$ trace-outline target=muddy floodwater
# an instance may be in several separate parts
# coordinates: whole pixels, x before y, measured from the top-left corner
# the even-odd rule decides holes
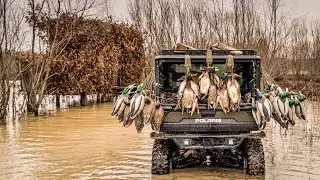
[[[112,104],[104,104],[58,111],[50,117],[28,118],[21,122],[0,126],[0,179],[127,179],[244,179],[320,179],[320,139],[319,104],[309,102],[307,108],[308,118],[306,122],[297,119],[295,126],[286,131],[282,129],[276,124],[271,122],[266,129],[267,137],[263,140],[266,160],[266,175],[262,177],[247,176],[242,170],[210,167],[204,167],[175,170],[169,175],[155,176],[150,174],[151,162],[151,156],[153,140],[149,136],[151,127],[146,127],[140,135],[136,133],[134,125],[126,129],[114,119],[110,117]]]

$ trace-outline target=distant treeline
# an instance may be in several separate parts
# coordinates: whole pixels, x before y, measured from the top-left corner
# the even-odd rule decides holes
[[[129,10],[131,19],[138,29],[144,33],[148,58],[152,58],[157,51],[164,48],[169,49],[179,42],[190,45],[197,48],[206,48],[211,44],[218,42],[222,42],[237,48],[246,49],[256,49],[261,57],[263,66],[268,73],[274,78],[290,79],[292,81],[299,81],[302,75],[312,78],[320,75],[320,25],[319,21],[307,21],[306,19],[295,17],[289,17],[288,13],[284,12],[285,1],[279,0],[267,0],[263,1],[241,0],[230,0],[226,1],[216,0],[158,0],[152,1],[134,0],[129,2]]]

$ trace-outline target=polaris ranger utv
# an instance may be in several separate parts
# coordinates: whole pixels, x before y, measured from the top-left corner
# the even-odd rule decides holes
[[[189,55],[192,61],[191,72],[201,74],[202,70],[206,64],[206,50],[162,50],[155,59],[156,93],[159,98],[160,103],[166,112],[159,133],[152,132],[151,137],[156,140],[154,142],[152,156],[152,174],[168,174],[171,168],[181,168],[194,165],[215,165],[245,169],[248,174],[255,175],[263,175],[265,170],[265,166],[263,146],[261,140],[265,136],[264,132],[260,131],[251,113],[251,101],[241,101],[240,106],[240,111],[224,113],[219,106],[215,110],[207,108],[206,102],[199,102],[200,113],[191,115],[187,113],[182,113],[174,110],[177,102],[175,93],[178,91],[179,85],[178,79],[184,75],[184,59],[185,55]],[[243,96],[247,93],[255,92],[255,89],[260,87],[260,80],[261,76],[260,67],[260,59],[255,50],[241,50],[243,54],[234,56],[234,72],[242,75],[242,80],[240,84],[241,94]],[[212,50],[214,66],[219,69],[216,73],[220,76],[224,71],[226,58],[230,51],[216,50]]]

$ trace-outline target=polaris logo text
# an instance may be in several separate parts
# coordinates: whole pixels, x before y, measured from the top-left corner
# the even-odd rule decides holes
[[[195,119],[195,123],[221,123],[221,119]]]

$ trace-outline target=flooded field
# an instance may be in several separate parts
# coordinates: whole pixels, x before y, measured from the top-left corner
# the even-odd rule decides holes
[[[151,162],[151,154],[153,141],[149,136],[151,127],[145,128],[141,134],[137,134],[134,125],[126,129],[114,119],[110,118],[112,104],[104,104],[78,108],[61,110],[49,117],[31,117],[19,123],[15,123],[0,127],[0,179],[100,179],[226,179],[320,179],[320,139],[319,104],[309,103],[307,110],[309,115],[307,122],[297,121],[295,126],[286,132],[274,123],[269,123],[266,130],[267,136],[264,140],[266,163],[266,177],[255,177],[246,175],[243,171],[235,169],[219,168],[208,168],[204,167],[175,170],[169,175],[161,176],[154,176],[150,174]]]

